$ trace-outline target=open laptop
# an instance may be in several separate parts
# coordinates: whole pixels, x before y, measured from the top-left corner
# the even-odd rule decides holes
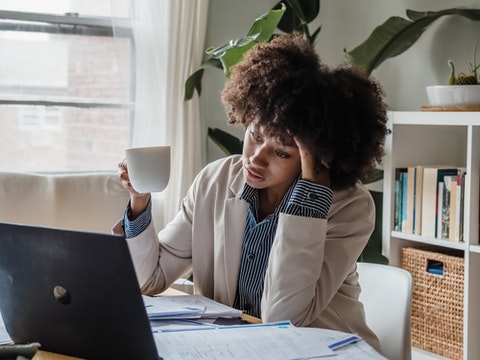
[[[124,359],[147,360],[162,359],[158,354],[126,241],[121,236],[5,223],[0,223],[0,311],[4,319],[7,330],[15,343],[39,342],[43,350],[89,359]]]

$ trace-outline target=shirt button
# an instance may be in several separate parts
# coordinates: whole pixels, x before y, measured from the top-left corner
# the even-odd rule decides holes
[[[307,197],[309,200],[313,200],[316,199],[316,194],[313,192],[308,192]]]
[[[255,257],[255,255],[253,254],[249,254],[247,257],[248,260],[253,261]]]

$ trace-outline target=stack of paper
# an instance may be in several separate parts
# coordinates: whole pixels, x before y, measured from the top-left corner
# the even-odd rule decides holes
[[[222,304],[207,298],[201,295],[178,295],[176,296],[155,296],[153,297],[143,296],[144,301],[146,308],[147,314],[150,320],[183,319],[210,318],[217,318],[221,317],[230,318],[240,317],[242,313],[241,311]]]

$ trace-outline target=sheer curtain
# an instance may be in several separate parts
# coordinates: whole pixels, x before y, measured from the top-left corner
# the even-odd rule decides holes
[[[135,121],[132,142],[134,146],[170,145],[172,150],[172,163],[170,181],[166,190],[161,194],[153,194],[164,197],[163,222],[169,222],[179,209],[180,203],[188,187],[203,164],[206,135],[200,122],[198,98],[186,102],[183,100],[185,79],[200,66],[204,52],[204,44],[209,0],[132,0],[134,4],[133,28],[136,47],[136,92]]]

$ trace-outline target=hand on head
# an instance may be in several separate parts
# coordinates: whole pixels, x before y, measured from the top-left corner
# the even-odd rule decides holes
[[[322,159],[321,162],[323,166],[321,170],[319,171],[315,169],[315,165],[314,158],[311,153],[302,142],[296,137],[294,137],[295,142],[299,150],[301,162],[302,179],[326,186],[330,186],[329,164]]]

